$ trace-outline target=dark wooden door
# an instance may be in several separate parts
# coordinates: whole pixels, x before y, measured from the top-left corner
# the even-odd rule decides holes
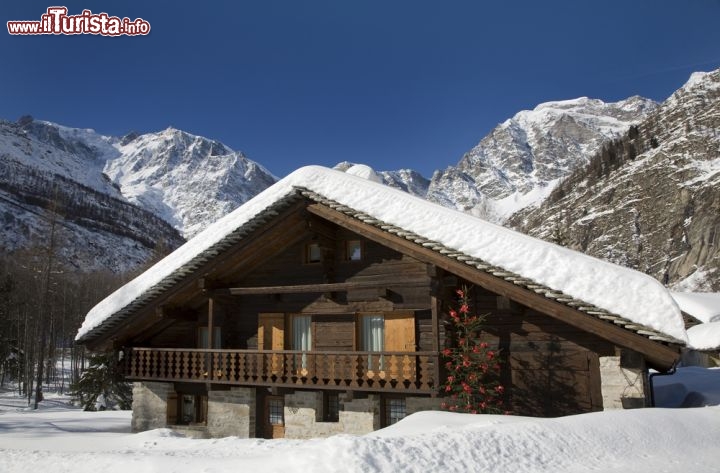
[[[284,438],[285,429],[284,428],[284,396],[265,396],[264,407],[263,437],[269,439],[280,438]]]

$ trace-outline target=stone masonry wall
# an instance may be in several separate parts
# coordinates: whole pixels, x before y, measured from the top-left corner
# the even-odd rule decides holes
[[[647,375],[647,369],[643,357],[638,353],[628,350],[623,350],[620,356],[614,356],[600,357],[601,390],[603,399],[603,406],[604,410],[643,407],[647,405],[646,395]]]
[[[256,392],[254,388],[246,388],[234,387],[229,390],[219,391],[210,391],[208,395],[207,430],[208,435],[213,438],[235,436],[242,438],[255,438]]]
[[[285,437],[301,439],[324,437],[343,433],[348,434],[361,435],[371,432],[380,428],[380,397],[376,395],[371,395],[363,399],[351,399],[345,394],[340,394],[340,409],[338,422],[321,422],[323,415],[323,396],[322,392],[299,391],[285,396]]]
[[[440,405],[444,398],[437,397],[433,398],[427,397],[407,397],[406,400],[406,414],[410,415],[417,412],[424,411],[437,411],[441,410]]]
[[[361,435],[377,430],[381,428],[381,417],[380,413],[381,407],[381,400],[379,395],[369,395],[364,399],[357,399],[349,400],[341,404],[342,409],[339,414],[339,422],[343,427],[343,432],[348,434]]]
[[[170,383],[148,382],[135,382],[133,385],[133,395],[131,427],[133,432],[140,432],[153,429],[167,427],[167,403],[168,393],[173,392],[173,385]]]

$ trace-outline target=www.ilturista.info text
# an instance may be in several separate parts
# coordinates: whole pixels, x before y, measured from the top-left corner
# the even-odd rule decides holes
[[[40,21],[7,21],[8,32],[12,35],[63,34],[67,35],[82,34],[89,34],[109,36],[119,36],[123,35],[132,36],[149,34],[151,28],[150,23],[140,18],[133,20],[111,16],[106,13],[95,14],[86,9],[80,15],[67,15],[67,7],[50,7],[41,17]]]

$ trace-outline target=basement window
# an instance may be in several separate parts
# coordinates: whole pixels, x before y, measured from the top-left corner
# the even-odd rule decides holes
[[[324,422],[339,422],[339,393],[325,393],[324,398]]]
[[[385,399],[385,425],[388,426],[396,423],[402,419],[406,416],[406,402],[405,398],[390,397]]]
[[[182,425],[205,425],[207,418],[207,396],[190,394],[178,393],[178,409],[177,424]]]

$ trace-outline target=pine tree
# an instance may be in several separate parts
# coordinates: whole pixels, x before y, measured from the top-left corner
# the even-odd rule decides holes
[[[488,344],[478,339],[485,317],[470,315],[467,288],[456,290],[460,305],[458,310],[449,310],[450,328],[456,347],[443,349],[443,355],[446,361],[445,367],[449,373],[444,384],[444,395],[447,396],[441,407],[452,412],[481,413],[493,413],[497,414],[505,412],[503,406],[504,387],[499,382],[501,365],[497,350],[491,349]]]
[[[107,408],[130,409],[132,404],[132,390],[129,384],[124,381],[116,354],[110,352],[97,354],[89,356],[89,366],[82,374],[79,381],[72,386],[73,395],[78,399],[84,410],[91,411]]]

